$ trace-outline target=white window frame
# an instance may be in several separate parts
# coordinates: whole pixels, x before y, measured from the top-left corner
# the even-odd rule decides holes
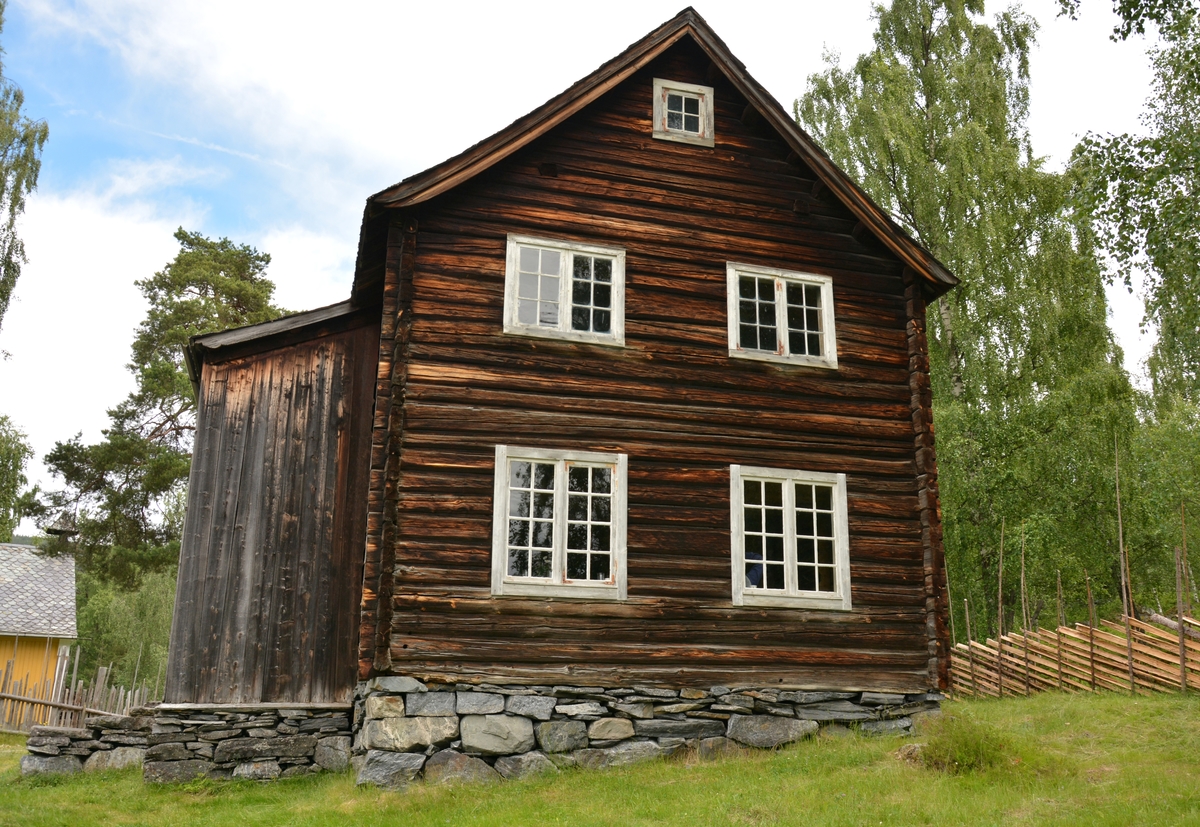
[[[594,600],[624,601],[627,597],[627,528],[628,454],[619,454],[550,450],[497,444],[495,451],[494,502],[491,594],[497,596],[518,596],[580,598]],[[548,578],[516,577],[508,575],[509,460],[557,463],[554,509],[554,534],[552,560],[552,576]],[[567,499],[566,468],[571,465],[607,466],[612,468],[611,523],[610,549],[612,570],[609,581],[575,581],[566,579]]]
[[[727,302],[729,354],[733,357],[800,365],[829,369],[838,369],[832,277],[824,275],[729,262],[727,266]],[[775,282],[775,297],[777,348],[775,352],[740,347],[739,329],[739,276],[774,278]],[[786,286],[790,283],[821,287],[821,331],[823,355],[819,357],[791,353],[787,333]]]
[[[653,138],[710,147],[714,146],[714,100],[712,87],[662,79],[653,78]],[[699,98],[700,102],[699,110],[701,129],[699,134],[678,130],[667,129],[666,94],[672,91]]]
[[[851,599],[846,486],[846,474],[840,474],[736,465],[730,465],[731,517],[732,600],[735,606],[753,606],[822,609],[848,611],[852,608]],[[745,588],[744,493],[743,481],[748,479],[783,483],[785,587],[784,591]],[[825,484],[833,487],[834,547],[837,592],[800,591],[796,587],[797,551],[796,547],[795,482]]]
[[[603,247],[573,242],[510,234],[507,238],[503,332],[510,334],[624,347],[625,251],[620,248]],[[561,254],[559,298],[559,321],[557,327],[523,324],[518,321],[519,247],[523,245],[557,251]],[[611,332],[606,334],[571,329],[573,266],[573,254],[612,258]]]

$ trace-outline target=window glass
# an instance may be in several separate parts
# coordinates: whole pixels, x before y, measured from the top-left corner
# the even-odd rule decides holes
[[[594,247],[587,245],[510,236],[506,277],[504,328],[506,332],[620,345],[624,344],[624,254],[623,250]]]
[[[772,361],[797,362],[812,366],[837,368],[836,340],[833,329],[832,280],[827,276],[728,263],[727,268],[730,355]]]

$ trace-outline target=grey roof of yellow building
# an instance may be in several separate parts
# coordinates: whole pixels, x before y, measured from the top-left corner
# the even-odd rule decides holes
[[[54,557],[41,554],[34,546],[0,543],[0,634],[65,638],[74,638],[77,634],[76,620],[75,561],[69,555]]]

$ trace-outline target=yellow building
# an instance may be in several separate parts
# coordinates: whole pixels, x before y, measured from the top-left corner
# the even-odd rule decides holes
[[[0,692],[28,696],[47,697],[56,680],[56,671],[61,681],[60,655],[77,635],[76,618],[74,559],[70,556],[48,557],[42,555],[32,546],[0,543]]]

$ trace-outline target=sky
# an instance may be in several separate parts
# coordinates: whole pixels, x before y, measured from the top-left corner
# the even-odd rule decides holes
[[[4,75],[24,89],[27,115],[50,124],[39,184],[18,227],[29,256],[0,336],[0,408],[27,435],[37,454],[26,475],[45,488],[56,486],[40,459],[54,444],[78,433],[95,442],[106,423],[106,412],[134,388],[127,365],[133,333],[146,308],[134,282],[162,268],[179,249],[171,234],[179,227],[252,245],[271,254],[277,304],[295,311],[348,299],[362,208],[368,196],[476,143],[560,92],[679,11],[684,0],[610,0],[599,7],[564,3],[360,2],[329,4],[243,0],[10,0],[1,37]],[[1057,0],[1031,0],[1023,5],[1041,26],[1032,65],[1030,130],[1035,152],[1060,168],[1082,134],[1134,132],[1150,83],[1146,37],[1115,44],[1107,38],[1115,22],[1108,0],[1085,0],[1079,21],[1057,17]],[[872,44],[870,1],[765,3],[754,0],[697,0],[696,8],[765,87],[788,108],[830,54],[846,65]],[[1134,376],[1141,374],[1151,338],[1140,333],[1141,303],[1118,287],[1109,290],[1113,327]]]

